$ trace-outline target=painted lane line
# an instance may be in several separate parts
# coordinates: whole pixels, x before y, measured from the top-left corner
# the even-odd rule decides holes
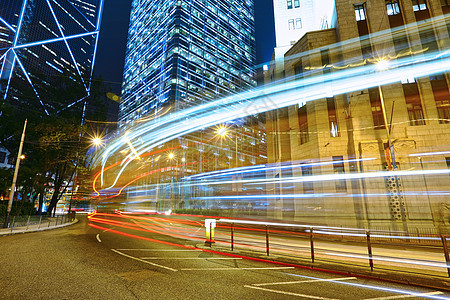
[[[240,268],[228,267],[230,268],[184,268],[180,270],[187,271],[208,271],[227,270],[278,270],[291,269],[295,269],[295,267],[264,267],[260,268],[256,267]]]
[[[429,295],[434,295],[443,294],[443,292],[437,291],[433,292],[430,292],[421,294],[413,295],[398,295],[386,297],[382,297],[363,299],[366,300],[383,300],[398,299],[415,297],[419,297]]]
[[[277,285],[291,284],[304,283],[325,282],[330,281],[347,280],[358,279],[355,277],[347,277],[343,278],[325,279],[309,280],[297,281],[283,282],[265,283],[256,284],[252,284],[252,286],[258,286]]]
[[[96,238],[98,241],[99,242],[101,243],[102,242],[100,238],[100,234],[98,234],[97,233]]]
[[[115,228],[116,227],[111,227],[111,228],[103,230],[102,233],[106,232]]]
[[[401,289],[369,285],[354,283],[348,282],[344,282],[346,281],[340,282],[335,281],[331,283],[336,283],[336,284],[353,286],[362,288],[371,289],[379,291],[383,291],[391,293],[395,293],[400,294],[399,296],[405,295],[409,296],[410,295],[424,298],[444,300],[450,300],[450,298],[448,297],[435,295],[433,294],[425,294],[413,291],[410,291]],[[298,277],[310,279],[323,279],[321,278],[320,278],[302,275],[285,273],[284,274],[293,276]]]
[[[201,257],[193,258],[184,258],[166,257],[142,257],[139,259],[150,260],[240,260],[243,258],[229,258],[227,257],[223,258],[217,257],[219,258],[199,258]]]
[[[269,292],[287,295],[289,295],[306,298],[313,299],[328,300],[332,300],[332,298],[328,298],[310,295],[295,293],[283,291],[274,290],[260,287],[249,285],[244,285],[244,287],[249,288],[256,289]]]
[[[203,251],[200,249],[171,249],[173,250],[165,249],[118,249],[116,250],[123,251],[151,251],[160,252],[158,251],[167,252],[191,252],[196,251],[194,252]]]
[[[126,257],[142,262],[158,267],[166,269],[175,272],[179,270],[177,270],[172,268],[157,264],[146,261],[139,258],[134,257],[121,252],[115,249],[110,249],[114,252]]]

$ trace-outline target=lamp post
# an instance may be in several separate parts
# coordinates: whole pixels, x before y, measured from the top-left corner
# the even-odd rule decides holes
[[[216,129],[216,135],[220,137],[221,141],[223,140],[221,139],[228,137],[228,128],[224,126],[220,126],[220,127]],[[238,145],[237,134],[235,134],[235,166],[237,169],[238,165]]]
[[[4,224],[4,228],[7,228],[9,221],[9,219],[12,208],[13,201],[15,190],[17,178],[20,165],[20,160],[25,157],[22,158],[22,151],[25,137],[25,133],[27,124],[27,120],[26,118],[24,125],[23,131],[20,142],[19,149],[16,161],[14,174],[9,199],[7,210],[7,212]]]
[[[216,131],[216,135],[220,137],[222,141],[223,138],[229,137],[228,132],[228,128],[224,126],[219,126]],[[239,167],[238,166],[238,137],[235,131],[235,168]],[[238,180],[235,180],[234,183],[235,185],[236,199],[238,199],[238,195],[239,189],[237,181]],[[238,176],[236,174],[236,179],[239,179],[238,178]]]
[[[176,156],[172,152],[168,154],[168,157],[171,162],[173,159],[178,166],[178,159],[174,157]],[[173,173],[172,171],[171,182],[171,196],[173,197],[173,201],[176,202],[176,199],[172,196],[174,195],[173,180]],[[178,177],[178,167],[177,167],[175,176]],[[172,208],[174,208],[174,204],[173,203]],[[173,170],[173,167],[171,167],[171,170]]]
[[[395,149],[390,136],[391,123],[388,124],[384,98],[382,90],[381,85],[378,85],[378,89],[379,93],[381,106],[388,144],[389,154],[390,152],[390,159],[392,164],[392,168],[388,163],[388,169],[391,171],[397,171],[397,165],[395,157]],[[402,200],[400,196],[401,196],[400,187],[397,175],[394,173],[393,177],[394,177],[399,198],[398,200],[399,202],[401,217],[404,231],[408,233],[408,228],[406,222],[406,213],[404,205]],[[381,59],[376,63],[376,67],[377,71],[383,71],[389,69],[389,61],[385,59]],[[393,109],[391,115],[391,121],[393,114]]]

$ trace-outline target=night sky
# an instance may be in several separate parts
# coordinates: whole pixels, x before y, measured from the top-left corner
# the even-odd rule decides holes
[[[104,5],[104,10],[101,28],[95,70],[95,76],[101,76],[111,87],[113,92],[120,95],[126,47],[126,43],[130,12],[132,0],[107,0]],[[270,60],[275,43],[275,39],[273,19],[273,0],[255,0],[255,21],[256,25],[257,65]]]

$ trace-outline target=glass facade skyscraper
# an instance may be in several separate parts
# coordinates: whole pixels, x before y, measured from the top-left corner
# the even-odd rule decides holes
[[[22,0],[18,1],[0,0],[0,68],[2,100],[26,109],[49,115],[54,114],[83,102],[90,92],[90,80],[93,70],[103,4],[103,0]],[[72,89],[72,94],[58,95],[55,87],[62,86],[77,86],[77,89]]]
[[[236,93],[255,86],[253,65],[255,61],[254,18],[253,14],[254,6],[253,0],[238,0],[234,1],[224,0],[134,0],[132,6],[122,92],[123,101],[120,105],[119,120],[122,126],[150,113],[155,112],[162,107],[172,106],[175,111],[206,102],[231,93]]]

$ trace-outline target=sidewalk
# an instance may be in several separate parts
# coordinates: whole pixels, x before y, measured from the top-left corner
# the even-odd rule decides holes
[[[37,223],[33,222],[31,225],[31,223],[27,226],[21,226],[10,228],[0,228],[0,237],[3,236],[17,234],[22,233],[35,232],[65,227],[74,224],[78,222],[78,219],[74,219],[73,221],[67,221],[62,224],[59,223],[62,221],[55,218],[50,218],[47,220],[43,220]]]

